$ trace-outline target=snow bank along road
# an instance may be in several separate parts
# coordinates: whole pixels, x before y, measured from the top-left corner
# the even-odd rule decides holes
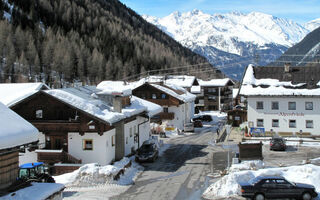
[[[122,199],[134,199],[139,200],[144,199],[169,200],[174,199],[176,200],[201,199],[202,192],[209,186],[210,178],[206,175],[214,173],[218,170],[223,170],[226,166],[226,156],[227,152],[220,147],[207,145],[213,138],[213,132],[208,132],[206,133],[189,135],[189,136],[177,138],[173,138],[167,141],[171,145],[156,162],[143,164],[145,170],[138,175],[134,185],[130,187],[127,191],[117,196],[110,198],[115,200]]]

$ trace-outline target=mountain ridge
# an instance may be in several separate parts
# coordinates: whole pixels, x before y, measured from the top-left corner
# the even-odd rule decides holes
[[[293,21],[258,12],[242,13],[237,11],[224,14],[206,14],[200,10],[196,9],[192,11],[183,13],[179,12],[174,12],[167,16],[160,18],[142,15],[148,22],[152,23],[158,27],[183,45],[204,56],[213,64],[213,61],[225,64],[219,68],[225,73],[238,80],[241,80],[241,73],[247,64],[254,63],[261,65],[265,65],[276,59],[290,47],[300,41],[312,28],[316,27],[319,20],[310,21],[307,25],[301,25]],[[237,62],[233,67],[230,61],[235,55],[239,58],[242,64],[238,70],[239,65]],[[230,72],[239,71],[236,75],[228,73]],[[229,63],[229,68],[224,65]],[[223,56],[219,56],[223,52],[225,52]],[[209,49],[207,52],[203,49]]]

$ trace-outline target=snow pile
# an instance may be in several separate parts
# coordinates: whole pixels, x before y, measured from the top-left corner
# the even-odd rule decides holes
[[[51,183],[37,183],[33,182],[31,186],[24,188],[9,194],[0,198],[3,200],[39,200],[46,199],[51,196],[51,195],[64,189],[64,185],[63,184]]]
[[[166,84],[176,85],[182,87],[192,87],[193,84],[196,78],[194,77],[196,76],[179,75],[171,75],[164,77],[166,78],[165,81]]]
[[[149,101],[144,100],[135,96],[132,96],[131,100],[131,104],[129,108],[125,108],[124,110],[136,107],[136,108],[141,107],[145,107],[148,113],[148,116],[151,117],[163,111],[163,108],[157,104],[153,103]]]
[[[310,162],[311,164],[320,165],[320,156],[319,158],[311,159],[310,158]]]
[[[50,88],[46,85],[42,83],[11,83],[9,84],[0,84],[0,101],[4,104],[9,107],[30,96],[41,90],[41,88],[44,88],[48,89]]]
[[[34,126],[7,107],[1,103],[0,104],[0,149],[4,149],[14,147],[21,145],[26,144],[37,141],[38,139],[38,132],[39,132]]]
[[[317,166],[310,164],[309,165],[295,166],[280,168],[270,168],[260,169],[256,171],[249,170],[236,172],[232,172],[222,178],[216,182],[209,186],[203,195],[206,198],[211,198],[211,199],[216,197],[223,198],[240,194],[240,187],[239,182],[246,182],[258,176],[281,176],[285,177],[288,181],[310,184],[315,186],[317,192],[320,192],[320,184],[319,180],[320,174],[320,166]]]
[[[88,187],[89,186],[101,185],[111,183],[114,181],[114,177],[122,170],[124,169],[124,167],[130,163],[130,159],[125,157],[120,161],[116,162],[112,165],[101,166],[96,163],[87,164],[81,167],[73,172],[54,177],[55,181],[58,183],[67,184],[65,185],[69,186]]]
[[[230,167],[229,172],[229,173],[232,172],[237,172],[245,170],[253,170],[262,169],[266,166],[264,166],[264,162],[260,160],[255,160],[253,161],[242,161],[242,162],[238,164],[234,164]]]

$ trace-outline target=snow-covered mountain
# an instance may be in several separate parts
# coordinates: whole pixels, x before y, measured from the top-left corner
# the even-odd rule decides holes
[[[312,31],[319,27],[320,27],[320,18],[313,20],[305,24],[305,26],[308,30]]]
[[[195,10],[185,13],[175,12],[166,17],[160,18],[144,15],[143,17],[149,22],[157,26],[183,45],[208,58],[210,62],[218,67],[225,73],[231,77],[239,80],[242,75],[243,69],[247,64],[257,62],[262,66],[276,59],[290,47],[302,40],[309,32],[319,25],[320,19],[309,23],[304,26],[290,20],[279,18],[266,14],[257,12],[253,12],[246,14],[238,12],[233,12],[225,14],[216,14],[212,15],[204,13],[199,10]]]

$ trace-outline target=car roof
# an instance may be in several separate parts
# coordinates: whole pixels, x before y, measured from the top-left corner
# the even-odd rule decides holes
[[[34,163],[28,163],[21,165],[20,164],[20,168],[32,168],[45,164],[42,162],[38,162]]]

